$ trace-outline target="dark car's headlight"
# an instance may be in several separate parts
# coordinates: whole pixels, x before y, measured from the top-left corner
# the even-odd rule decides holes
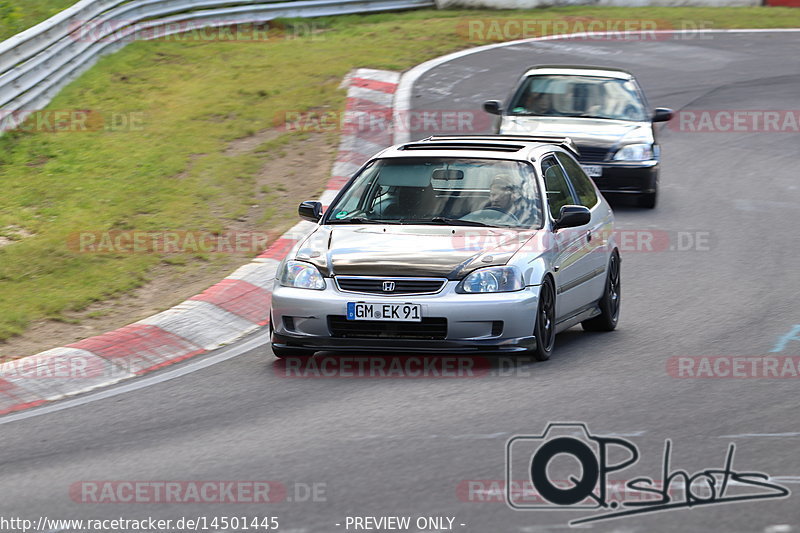
[[[463,293],[486,293],[509,292],[521,290],[524,286],[522,274],[518,268],[514,266],[501,266],[497,267],[489,267],[477,269],[464,278],[456,287],[456,292]]]
[[[653,159],[654,155],[653,145],[644,143],[640,144],[631,144],[621,147],[616,153],[613,158],[616,161],[644,161]]]
[[[278,277],[280,285],[288,287],[300,288],[318,290],[323,290],[326,286],[325,280],[317,268],[312,264],[299,261],[290,260],[286,261]]]

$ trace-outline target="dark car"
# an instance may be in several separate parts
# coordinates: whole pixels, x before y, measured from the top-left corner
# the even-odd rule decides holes
[[[620,69],[572,66],[539,66],[528,69],[523,75],[505,106],[498,100],[485,101],[484,110],[500,116],[496,122],[496,133],[506,134],[557,135],[570,137],[577,145],[580,151],[579,162],[603,193],[635,195],[640,206],[650,208],[656,207],[659,176],[660,147],[657,142],[653,123],[672,119],[672,110],[665,108],[650,109],[642,91],[632,74]]]

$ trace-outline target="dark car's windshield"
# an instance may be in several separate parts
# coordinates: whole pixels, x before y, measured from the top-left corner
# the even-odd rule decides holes
[[[538,190],[532,165],[516,161],[462,158],[410,158],[379,160],[362,172],[339,200],[328,211],[327,223],[358,223],[423,224],[541,228],[542,218]]]
[[[510,115],[531,115],[561,117],[567,116],[625,120],[632,121],[646,121],[648,117],[634,82],[629,80],[588,76],[564,75],[535,75],[527,78],[509,108]]]

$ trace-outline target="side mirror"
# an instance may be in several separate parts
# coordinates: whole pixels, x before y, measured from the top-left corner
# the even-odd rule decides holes
[[[502,102],[495,100],[491,100],[484,102],[483,107],[484,111],[491,114],[498,115],[502,115]]]
[[[299,205],[298,212],[299,216],[304,219],[315,223],[319,221],[322,216],[322,206],[321,202],[315,201],[304,201]]]
[[[555,221],[554,231],[556,230],[581,226],[588,224],[591,220],[591,212],[587,207],[575,205],[566,205],[561,207],[558,220]]]
[[[673,117],[673,110],[668,108],[656,108],[653,115],[652,122],[665,122],[671,120]]]

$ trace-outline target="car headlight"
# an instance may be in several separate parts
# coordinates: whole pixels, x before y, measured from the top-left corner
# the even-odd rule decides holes
[[[286,262],[278,278],[280,284],[289,287],[319,290],[325,289],[326,285],[323,277],[319,271],[315,266],[304,262],[291,260]]]
[[[613,159],[619,161],[644,161],[653,159],[654,153],[653,146],[650,144],[629,144],[619,149],[614,156]]]
[[[488,267],[479,269],[472,272],[461,281],[456,288],[456,292],[463,293],[485,293],[508,292],[520,290],[524,287],[521,271],[516,267],[512,266],[501,266],[499,267]]]

